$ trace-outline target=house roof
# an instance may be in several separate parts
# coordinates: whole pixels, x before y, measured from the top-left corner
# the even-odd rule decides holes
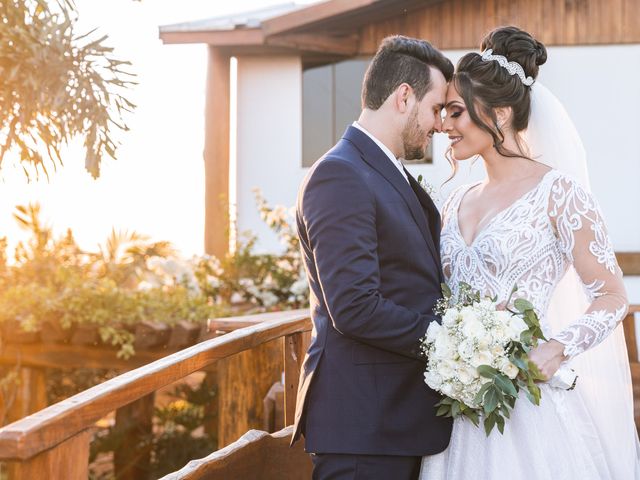
[[[164,34],[177,33],[200,32],[211,31],[227,31],[242,28],[259,28],[264,21],[274,17],[280,16],[304,7],[291,2],[260,9],[234,14],[162,26],[159,27],[161,38]]]
[[[289,3],[255,11],[160,27],[160,37],[164,43],[204,43],[214,46],[232,49],[236,52],[248,51],[264,53],[271,51],[300,52],[303,56],[328,57],[349,57],[357,54],[360,40],[359,29],[366,24],[386,19],[390,17],[405,14],[412,10],[445,0],[328,0],[304,6]]]

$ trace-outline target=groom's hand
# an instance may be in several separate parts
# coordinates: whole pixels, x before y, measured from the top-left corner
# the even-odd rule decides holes
[[[540,344],[529,352],[529,358],[538,368],[542,375],[545,381],[553,377],[566,358],[564,354],[565,345],[553,339],[551,340]]]

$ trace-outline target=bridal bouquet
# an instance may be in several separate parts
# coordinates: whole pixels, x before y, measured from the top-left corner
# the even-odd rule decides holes
[[[439,302],[435,310],[442,318],[442,325],[432,321],[421,343],[422,351],[429,358],[424,376],[427,385],[446,396],[438,405],[437,415],[455,417],[462,415],[469,419],[478,427],[482,415],[487,437],[496,425],[503,434],[505,422],[514,406],[520,390],[524,391],[531,402],[539,405],[541,393],[535,381],[541,379],[540,373],[535,365],[528,360],[528,353],[539,341],[545,339],[532,304],[525,299],[516,299],[512,309],[499,309],[495,299],[484,299],[467,284],[461,283],[457,298],[453,297],[450,289],[443,284],[443,298]],[[511,296],[517,291],[514,287]]]

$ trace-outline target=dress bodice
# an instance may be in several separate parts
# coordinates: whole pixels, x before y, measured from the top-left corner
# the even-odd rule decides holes
[[[443,211],[443,228],[441,238],[441,253],[443,268],[448,283],[455,293],[460,282],[465,282],[488,297],[496,296],[500,303],[508,299],[514,287],[518,288],[513,298],[526,298],[536,307],[546,337],[552,336],[566,345],[565,354],[573,356],[602,341],[625,315],[627,304],[621,273],[598,206],[593,197],[578,182],[556,170],[549,170],[535,187],[496,215],[479,231],[471,244],[467,245],[461,233],[458,217],[459,206],[466,192],[476,184],[462,186],[453,192],[445,204]],[[546,315],[553,291],[570,266],[575,267],[591,303],[587,311],[568,328],[560,332],[553,332],[547,320]]]

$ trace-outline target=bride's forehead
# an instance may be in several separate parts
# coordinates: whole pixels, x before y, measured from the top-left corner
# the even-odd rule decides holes
[[[449,103],[453,101],[458,101],[463,102],[462,98],[452,83],[449,83],[447,90],[446,98],[447,102],[445,103]]]

